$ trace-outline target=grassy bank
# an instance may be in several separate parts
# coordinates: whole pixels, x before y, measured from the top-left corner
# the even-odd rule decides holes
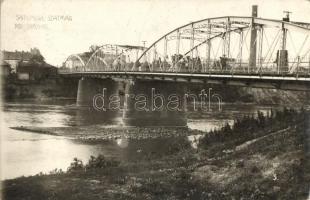
[[[304,111],[298,112],[291,110],[284,111],[270,114],[266,117],[253,118],[249,116],[239,120],[231,127],[226,126],[221,129],[207,133],[200,141],[198,149],[193,149],[186,143],[172,145],[173,151],[169,152],[163,156],[152,155],[143,157],[138,161],[129,162],[106,159],[102,156],[90,158],[89,163],[82,163],[79,159],[75,159],[69,167],[67,172],[56,170],[47,175],[41,174],[29,177],[23,177],[3,182],[3,199],[147,199],[306,199],[309,191],[310,175],[309,171],[310,167],[305,154],[305,135],[306,124]]]

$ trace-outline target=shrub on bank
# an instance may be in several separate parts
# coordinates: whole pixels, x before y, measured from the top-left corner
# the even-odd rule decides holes
[[[91,156],[88,162],[85,166],[86,169],[105,168],[108,167],[117,167],[120,163],[121,162],[112,159],[108,159],[103,156],[105,155],[98,155],[97,157]]]
[[[72,163],[70,165],[67,170],[70,174],[70,172],[80,171],[84,169],[84,166],[82,160],[77,159],[79,158],[74,158]]]
[[[87,164],[84,165],[82,161],[77,158],[74,158],[73,161],[70,165],[67,170],[70,174],[72,172],[85,171],[95,169],[100,169],[104,168],[115,167],[119,166],[120,162],[113,159],[108,159],[103,156],[105,155],[101,155],[101,154],[96,157],[95,156],[91,156]]]
[[[240,119],[236,119],[233,125],[231,127],[228,123],[220,129],[213,130],[205,134],[205,136],[200,139],[199,146],[203,148],[208,148],[209,145],[216,143],[221,143],[230,142],[234,144],[234,145],[238,145],[246,141],[254,139],[269,134],[270,132],[286,128],[290,126],[299,122],[303,121],[305,117],[305,111],[303,108],[299,111],[289,108],[284,107],[283,110],[271,110],[265,115],[260,111],[258,111],[256,116],[252,115],[247,115]]]

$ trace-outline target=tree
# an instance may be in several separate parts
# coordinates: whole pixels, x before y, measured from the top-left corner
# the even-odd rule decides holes
[[[37,48],[31,48],[30,51],[31,55],[30,60],[30,62],[37,63],[45,63],[45,59],[41,54],[39,49]]]
[[[39,63],[45,63],[45,58],[41,55],[32,55],[30,59],[30,62]]]

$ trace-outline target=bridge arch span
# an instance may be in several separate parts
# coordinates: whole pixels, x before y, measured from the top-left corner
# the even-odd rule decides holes
[[[87,71],[114,71],[125,70],[127,67],[127,65],[133,65],[135,60],[138,58],[139,52],[139,50],[141,55],[143,48],[143,47],[138,46],[122,45],[110,44],[106,44],[99,47],[94,51],[92,53],[85,65]],[[131,52],[136,49],[136,52]]]
[[[287,72],[294,72],[299,64],[303,69],[309,66],[310,51],[306,48],[310,46],[310,37],[310,24],[306,23],[294,22],[253,17],[235,16],[220,17],[203,19],[180,26],[165,34],[150,45],[141,55],[137,60],[136,65],[148,65],[148,71],[180,71],[179,64],[185,60],[189,60],[193,63],[195,58],[203,58],[198,62],[202,62],[203,68],[199,72],[205,72],[207,68],[211,68],[218,62],[220,66],[220,71],[224,69],[222,59],[232,63],[229,70],[233,68],[238,68],[244,72],[260,71],[263,69],[280,73],[281,70]],[[305,41],[296,45],[291,37],[295,32],[302,35],[302,37]],[[295,49],[295,55],[287,53],[288,49],[294,47]],[[193,72],[194,67],[187,66],[187,71]],[[198,48],[202,49],[203,56],[197,54]],[[255,56],[250,58],[250,53],[255,48]],[[237,48],[239,52],[231,50],[233,45],[235,49]],[[280,56],[289,54],[284,60]],[[255,34],[255,39],[250,38]],[[237,52],[234,56],[232,52]],[[255,61],[251,64],[251,59]],[[285,65],[284,69],[281,65]],[[132,69],[137,70],[137,67]],[[143,69],[138,70],[143,72]]]
[[[77,70],[78,67],[80,69],[78,70],[83,70],[84,72],[85,68],[85,61],[77,54],[73,54],[69,56],[68,56],[65,61],[64,63],[64,67],[69,68],[71,70]],[[76,59],[78,62],[77,64],[75,61]]]

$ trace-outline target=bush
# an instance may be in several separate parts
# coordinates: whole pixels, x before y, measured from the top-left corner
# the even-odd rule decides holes
[[[56,168],[48,173],[51,175],[57,175],[62,174],[65,172],[61,169],[58,169]]]
[[[74,158],[73,161],[68,168],[67,171],[70,172],[80,171],[84,169],[83,162],[77,158]]]
[[[102,168],[111,167],[115,167],[119,165],[121,163],[118,161],[116,161],[112,159],[109,159],[109,160],[104,157],[104,155],[98,155],[97,157],[91,156],[89,160],[87,165],[86,166],[85,165],[86,169]]]
[[[87,164],[85,166],[82,161],[77,158],[74,158],[73,161],[68,168],[67,170],[70,174],[70,172],[83,171],[94,169],[99,169],[111,167],[115,167],[119,166],[120,162],[112,159],[107,159],[103,156],[105,155],[98,155],[97,157],[93,156],[91,156]]]
[[[252,115],[248,116],[247,115],[240,119],[236,120],[231,128],[229,124],[227,124],[218,130],[213,130],[209,132],[203,137],[200,139],[199,146],[204,148],[208,148],[210,144],[227,142],[228,141],[235,141],[235,145],[239,144],[252,139],[263,136],[273,131],[282,129],[299,122],[303,121],[305,117],[305,111],[303,108],[299,111],[291,109],[284,107],[283,110],[272,110],[266,115],[259,111],[258,111],[256,116]]]

